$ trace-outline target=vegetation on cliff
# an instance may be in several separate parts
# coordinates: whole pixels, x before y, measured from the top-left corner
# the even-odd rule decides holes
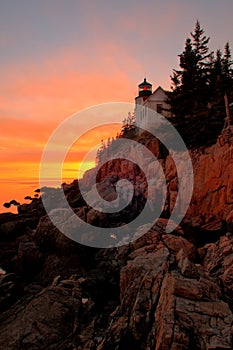
[[[204,31],[197,20],[194,32],[190,33],[191,36],[186,39],[184,51],[178,55],[179,59],[180,70],[174,70],[171,77],[172,85],[172,90],[168,92],[168,98],[167,102],[171,105],[171,111],[173,115],[170,120],[180,133],[189,148],[197,147],[209,145],[215,142],[222,130],[226,119],[226,97],[229,104],[233,99],[233,76],[231,52],[228,41],[225,45],[223,55],[219,48],[215,53],[209,50],[208,45],[210,38],[205,36]]]

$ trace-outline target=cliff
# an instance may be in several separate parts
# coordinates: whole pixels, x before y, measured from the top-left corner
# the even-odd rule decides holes
[[[217,141],[213,146],[206,148],[194,149],[189,152],[193,167],[194,185],[191,201],[183,221],[184,225],[201,230],[214,230],[224,222],[228,225],[231,225],[233,214],[233,152],[232,148],[233,144],[233,128],[227,128],[219,137]],[[120,159],[108,162],[101,167],[98,173],[97,182],[101,182],[110,177],[117,175],[117,180],[124,178],[129,179],[135,186],[135,197],[140,193],[143,197],[147,198],[147,186],[151,186],[156,198],[156,193],[161,187],[161,180],[160,176],[155,176],[158,172],[158,164],[154,161],[148,164],[144,154],[134,154],[134,145],[127,150],[127,156],[137,159],[142,164],[146,164],[149,176],[147,180],[145,174],[141,172],[136,164]],[[177,213],[182,212],[183,207],[188,201],[187,195],[190,184],[188,176],[180,179],[178,178],[176,165],[171,154],[156,140],[147,135],[140,140],[157,158],[162,168],[165,175],[167,192],[165,206],[163,209],[163,215],[169,216],[172,212],[176,201],[178,201],[176,209]],[[186,167],[185,160],[183,152],[176,152],[176,160],[182,168]],[[88,171],[84,176],[85,189],[90,190],[90,179],[92,176],[92,171]],[[181,187],[188,189],[182,191],[179,198],[177,196]],[[120,151],[114,155],[120,158],[124,156]]]
[[[170,234],[166,233],[165,228],[177,198],[178,188],[189,184],[178,179],[176,166],[167,151],[155,140],[146,137],[141,141],[157,156],[160,165],[150,163],[148,180],[137,165],[118,160],[105,164],[99,171],[97,176],[99,194],[108,201],[116,198],[116,181],[127,177],[135,187],[133,201],[122,211],[121,216],[99,213],[84,202],[76,180],[71,184],[63,184],[64,193],[74,212],[88,222],[95,225],[123,224],[142,210],[148,196],[148,184],[154,190],[155,197],[151,199],[151,207],[159,194],[161,184],[153,175],[153,169],[160,166],[165,174],[167,194],[161,217],[141,238],[134,237],[131,242],[115,248],[99,249],[81,245],[64,236],[52,223],[45,211],[40,198],[19,207],[19,214],[0,214],[0,278],[0,348],[5,350],[22,349],[98,350],[153,349],[157,350],[180,349],[233,349],[233,235],[232,216],[233,210],[232,185],[232,152],[233,136],[230,129],[219,137],[216,144],[210,147],[191,151],[194,174],[194,191],[188,211],[181,224]],[[55,216],[62,208],[67,225],[72,225],[72,217],[67,217],[60,189],[44,189],[44,195]],[[92,169],[85,174],[82,184],[92,200],[92,184],[94,173]],[[182,205],[187,200],[184,190],[176,211],[182,211]],[[141,154],[141,162],[146,164],[146,158]],[[83,239],[87,242],[90,237],[84,235]],[[129,154],[133,155],[134,150],[129,148]],[[183,156],[180,152],[179,156],[182,164]]]
[[[207,224],[213,221],[227,220],[225,221],[230,224],[232,222],[233,206],[233,156],[232,152],[233,138],[232,129],[226,129],[222,135],[220,135],[216,144],[202,151],[200,149],[193,152],[192,156],[194,167],[194,188],[192,201],[187,214],[191,224],[192,225],[196,224],[201,225]]]

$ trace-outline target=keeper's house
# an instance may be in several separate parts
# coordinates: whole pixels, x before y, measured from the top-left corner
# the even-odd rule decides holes
[[[172,116],[169,110],[170,106],[166,103],[167,95],[166,91],[160,86],[152,93],[152,85],[145,78],[143,82],[138,85],[138,95],[135,99],[135,112],[136,122],[137,126],[142,129],[153,130],[154,126],[153,120],[155,120],[156,116],[155,112],[161,114],[166,117]],[[149,118],[150,113],[155,118]]]

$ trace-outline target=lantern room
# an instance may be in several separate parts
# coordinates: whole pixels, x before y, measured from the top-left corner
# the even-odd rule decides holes
[[[138,85],[139,91],[139,97],[143,97],[144,100],[152,94],[152,84],[151,84],[145,80],[147,79],[145,77],[144,80],[142,83]]]

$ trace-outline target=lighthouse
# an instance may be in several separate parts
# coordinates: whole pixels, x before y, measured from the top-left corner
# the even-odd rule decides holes
[[[167,97],[167,92],[160,86],[152,93],[152,84],[150,83],[144,77],[144,81],[138,85],[138,95],[135,99],[135,109],[136,123],[138,127],[142,129],[145,128],[152,131],[154,124],[149,115],[156,115],[156,113],[161,114],[166,117],[170,117],[170,111],[169,113],[170,106],[166,103]],[[143,131],[141,129],[140,133]]]
[[[141,97],[143,100],[144,102],[152,93],[152,84],[148,82],[147,81],[145,77],[144,80],[144,81],[138,85],[139,90],[138,93],[138,97]]]

